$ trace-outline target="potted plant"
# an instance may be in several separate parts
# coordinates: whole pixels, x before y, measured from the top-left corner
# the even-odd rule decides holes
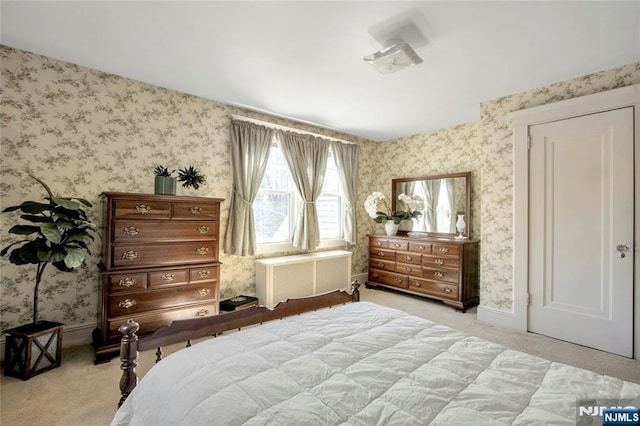
[[[171,176],[175,171],[175,170],[170,171],[165,167],[161,165],[157,165],[154,169],[155,178],[154,185],[154,194],[175,195],[176,193],[176,178]]]
[[[197,190],[205,181],[205,177],[192,165],[187,168],[181,169],[179,170],[178,181],[182,182],[182,186],[186,188],[192,187]]]
[[[32,176],[47,192],[46,202],[24,201],[19,205],[5,208],[3,212],[21,211],[20,218],[32,224],[20,224],[12,226],[8,232],[20,236],[20,240],[12,243],[0,251],[0,256],[6,256],[9,252],[9,261],[16,265],[36,265],[36,273],[33,294],[33,322],[28,324],[4,331],[7,336],[5,347],[5,375],[22,378],[26,380],[35,375],[59,366],[61,361],[62,324],[54,322],[38,320],[38,293],[45,269],[50,264],[61,271],[70,272],[84,265],[89,243],[94,240],[93,234],[98,235],[95,225],[88,219],[84,207],[91,207],[91,203],[84,199],[76,197],[56,197],[44,182]]]

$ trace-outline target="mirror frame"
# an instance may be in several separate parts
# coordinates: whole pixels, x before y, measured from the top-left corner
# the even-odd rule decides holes
[[[468,238],[470,237],[471,213],[471,172],[464,172],[458,173],[436,175],[404,178],[400,178],[392,179],[392,210],[396,211],[397,189],[397,183],[421,181],[424,180],[430,180],[452,178],[465,178],[466,190],[465,210],[466,214],[465,220],[467,225],[463,235],[464,237]],[[448,238],[454,238],[458,233],[447,233],[429,232],[427,237]]]

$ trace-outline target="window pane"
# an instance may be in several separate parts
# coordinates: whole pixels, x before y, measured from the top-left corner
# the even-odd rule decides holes
[[[341,200],[339,196],[329,195],[322,195],[316,200],[316,205],[318,217],[321,239],[332,238],[338,238],[342,236],[341,221]]]
[[[289,172],[284,160],[281,150],[274,145],[271,149],[266,171],[260,186],[260,190],[276,190],[289,192]]]
[[[288,193],[269,191],[260,191],[255,199],[254,206],[256,241],[258,243],[281,242],[289,240],[290,232],[289,207],[290,207],[290,194]]]

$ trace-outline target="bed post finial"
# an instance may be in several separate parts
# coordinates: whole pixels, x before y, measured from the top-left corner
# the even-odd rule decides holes
[[[360,287],[360,283],[356,280],[355,280],[351,283],[352,293],[352,298],[353,302],[359,302],[360,298],[360,294],[358,288]]]
[[[139,324],[131,319],[118,328],[118,331],[122,333],[121,346],[120,352],[121,368],[123,371],[120,382],[121,398],[117,406],[120,407],[137,384],[138,380],[135,369],[137,367],[138,349],[138,337],[136,333],[140,328]]]

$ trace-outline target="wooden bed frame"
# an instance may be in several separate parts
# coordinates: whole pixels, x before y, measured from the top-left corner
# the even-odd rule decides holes
[[[156,363],[162,359],[162,347],[168,345],[187,341],[187,347],[191,346],[191,340],[204,337],[216,336],[223,332],[303,313],[350,302],[359,302],[359,282],[354,280],[351,284],[352,294],[342,290],[337,290],[313,296],[291,299],[278,303],[272,310],[262,306],[257,306],[209,317],[174,321],[169,325],[160,328],[151,334],[139,338],[136,333],[139,329],[139,324],[130,319],[118,329],[123,334],[120,347],[120,355],[122,374],[120,382],[121,398],[117,406],[121,406],[138,382],[138,378],[135,369],[137,365],[139,351],[143,351],[156,348]]]

